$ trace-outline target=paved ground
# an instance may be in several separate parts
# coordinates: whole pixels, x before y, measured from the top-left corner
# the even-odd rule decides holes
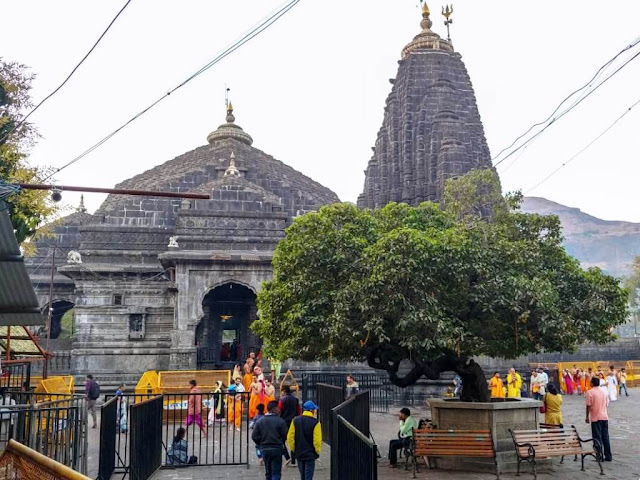
[[[559,460],[554,460],[553,472],[539,474],[540,480],[561,479],[572,480],[576,478],[607,478],[640,480],[640,397],[640,389],[633,389],[631,397],[624,397],[610,406],[610,432],[614,462],[605,464],[605,477],[600,476],[597,464],[592,460],[586,460],[586,472],[580,472],[580,462],[574,462],[570,459],[560,466]],[[249,468],[245,466],[227,467],[193,467],[178,469],[161,469],[152,480],[204,480],[230,478],[241,480],[252,480],[264,478],[264,470],[258,466],[253,447],[250,451],[251,464]],[[378,443],[383,458],[387,455],[389,438],[395,437],[397,430],[397,416],[392,413],[387,414],[371,414],[372,435]],[[581,435],[590,437],[590,426],[584,423],[584,398],[575,396],[571,397],[564,396],[564,419],[566,425],[576,425]],[[417,478],[436,480],[484,480],[495,479],[495,475],[479,474],[465,472],[427,471],[423,466]],[[383,480],[411,480],[411,473],[400,469],[391,469],[384,466],[386,458],[380,460],[379,478]],[[91,430],[89,459],[90,475],[94,479],[97,475],[98,451],[98,441],[97,430]],[[329,448],[324,444],[323,453],[317,464],[315,479],[320,480],[329,480]],[[282,479],[287,480],[300,479],[297,469],[284,467]],[[530,475],[522,474],[520,478],[512,474],[502,474],[501,479],[508,480],[534,478]],[[429,415],[426,408],[414,413],[421,418]]]

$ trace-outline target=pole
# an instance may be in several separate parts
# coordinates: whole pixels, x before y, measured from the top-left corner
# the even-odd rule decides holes
[[[38,190],[49,190],[70,191],[94,193],[107,193],[128,195],[141,196],[150,196],[174,198],[202,199],[207,200],[211,198],[208,194],[181,193],[175,192],[168,192],[141,190],[121,189],[100,188],[96,187],[69,186],[46,184],[30,184],[18,183],[13,185],[23,189]]]
[[[43,378],[46,379],[48,376],[49,358],[49,344],[51,329],[51,323],[53,307],[52,308],[53,294],[54,283],[55,265],[55,257],[56,247],[52,247],[52,254],[51,273],[50,277],[49,300],[49,304],[47,320],[47,333],[45,351],[45,362],[43,374]]]
[[[6,353],[6,357],[8,363],[10,360],[10,351],[11,331],[11,326],[8,326],[7,329],[7,336]]]

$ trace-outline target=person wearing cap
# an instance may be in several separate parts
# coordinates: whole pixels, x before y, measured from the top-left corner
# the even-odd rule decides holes
[[[287,435],[287,442],[294,457],[298,463],[298,467],[301,476],[301,480],[312,480],[315,468],[315,460],[320,456],[322,444],[322,434],[320,422],[314,417],[319,408],[313,401],[306,401],[303,405],[303,411],[302,415],[295,417],[292,422]]]
[[[410,444],[413,434],[413,430],[418,428],[418,422],[412,417],[409,409],[405,407],[400,410],[399,418],[400,420],[399,424],[400,428],[398,439],[392,439],[389,443],[389,466],[394,467],[397,463],[397,451],[408,446]]]

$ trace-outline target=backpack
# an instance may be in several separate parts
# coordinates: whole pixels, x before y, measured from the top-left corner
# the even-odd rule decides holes
[[[95,381],[92,381],[90,386],[89,388],[88,395],[89,399],[94,400],[98,399],[100,396],[100,388],[99,384]]]

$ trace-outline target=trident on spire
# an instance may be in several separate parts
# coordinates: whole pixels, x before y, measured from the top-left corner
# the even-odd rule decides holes
[[[442,14],[445,18],[445,22],[444,23],[447,29],[447,39],[450,43],[451,40],[450,35],[450,26],[452,23],[452,19],[451,21],[450,17],[453,12],[453,6],[452,4],[450,5],[446,5],[446,7],[442,7]]]

